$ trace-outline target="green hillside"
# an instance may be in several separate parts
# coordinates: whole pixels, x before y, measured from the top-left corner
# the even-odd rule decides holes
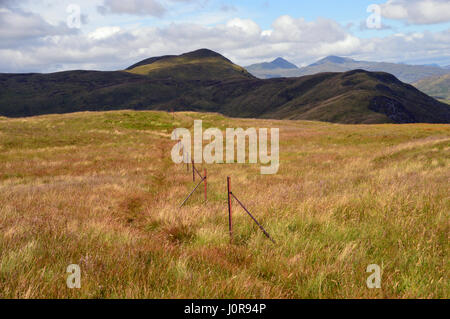
[[[233,63],[219,54],[209,50],[203,49],[178,56],[167,56],[145,60],[127,69],[129,73],[148,76],[154,78],[172,78],[188,80],[192,79],[201,80],[247,79],[254,78],[245,69]]]
[[[142,110],[160,110],[216,112],[235,117],[314,120],[341,123],[412,123],[417,122],[450,123],[450,107],[424,94],[410,85],[403,83],[390,74],[355,70],[344,73],[324,73],[296,78],[261,80],[253,77],[243,69],[217,53],[205,49],[177,56],[160,57],[144,60],[124,71],[110,72],[86,71],[72,71],[49,74],[0,74],[0,116],[17,117],[54,113],[65,113],[81,111],[97,111],[127,109]]]
[[[415,83],[414,86],[425,93],[438,99],[446,100],[450,100],[450,74],[439,76],[435,76],[424,79]]]

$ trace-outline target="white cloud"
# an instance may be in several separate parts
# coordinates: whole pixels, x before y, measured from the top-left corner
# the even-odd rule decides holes
[[[26,0],[0,0],[0,8],[12,8],[16,7],[22,2],[26,2]]]
[[[158,17],[162,16],[166,11],[164,7],[159,1],[155,0],[105,0],[103,5],[99,6],[98,9],[101,14],[121,14],[144,15],[156,16]]]
[[[323,43],[316,47],[317,48],[312,48],[310,52],[314,55],[318,56],[339,55],[349,55],[353,53],[359,49],[361,45],[361,41],[359,38],[349,35],[347,35],[344,40],[337,41],[333,43]]]
[[[235,28],[238,32],[242,32],[249,36],[258,36],[261,34],[261,30],[259,26],[253,21],[249,19],[242,19],[237,18],[230,20],[226,25],[226,27],[231,29]]]
[[[26,45],[24,42],[33,43],[46,37],[51,36],[65,34],[74,34],[77,30],[69,29],[65,24],[61,23],[58,25],[51,25],[39,15],[14,9],[0,8],[0,48],[5,47],[13,48],[13,47]]]
[[[381,10],[382,16],[389,19],[402,20],[412,24],[432,24],[448,22],[450,21],[450,0],[390,0],[381,5]]]
[[[341,55],[370,60],[405,61],[427,57],[434,58],[444,57],[450,64],[450,30],[439,32],[421,32],[393,35],[381,38],[361,39],[352,34],[349,29],[330,19],[321,18],[311,21],[286,15],[277,18],[269,29],[264,30],[254,21],[249,19],[233,18],[213,26],[190,22],[179,22],[158,27],[143,26],[138,23],[130,25],[120,23],[119,17],[109,18],[101,15],[104,20],[89,29],[84,29],[80,31],[70,30],[63,25],[51,24],[35,13],[27,13],[14,9],[0,9],[0,72],[47,72],[72,69],[92,69],[107,70],[122,69],[148,57],[170,54],[179,54],[201,48],[208,48],[221,53],[240,65],[246,65],[271,59],[282,56],[299,65],[312,62],[327,55]],[[397,16],[402,16],[399,10]]]
[[[163,4],[161,0],[104,0],[104,3],[98,7],[98,11],[102,14],[125,14],[143,16],[150,16],[161,17],[168,11],[167,7]],[[171,2],[180,3],[184,2],[185,3],[192,2],[195,0],[170,0]]]
[[[450,60],[450,29],[439,32],[429,32],[399,33],[387,37],[362,40],[361,45],[357,53],[361,58],[379,61],[397,62],[402,61],[422,61],[422,63],[438,59],[447,61],[447,64]]]
[[[270,39],[275,42],[311,43],[319,43],[324,42],[331,43],[345,39],[347,35],[347,31],[340,25],[336,22],[330,19],[318,18],[317,20],[308,22],[303,18],[296,19],[288,15],[284,15],[275,20],[273,24],[273,30],[270,35]]]
[[[118,27],[101,27],[92,32],[88,34],[88,38],[95,40],[107,39],[108,38],[120,32],[122,28]]]

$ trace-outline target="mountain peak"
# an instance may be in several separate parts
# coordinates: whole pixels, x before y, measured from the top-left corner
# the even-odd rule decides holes
[[[298,67],[290,62],[284,59],[284,58],[279,57],[277,58],[271,62],[267,62],[255,64],[249,66],[246,68],[250,71],[259,70],[268,70],[285,69],[287,70],[298,69]]]
[[[214,51],[207,49],[201,49],[194,51],[186,53],[185,53],[179,56],[175,55],[168,55],[156,57],[152,57],[139,62],[127,68],[126,70],[131,70],[137,67],[145,65],[149,65],[157,62],[161,60],[165,60],[178,57],[185,57],[193,59],[200,59],[205,58],[218,57],[229,62],[232,62],[220,54]]]
[[[236,78],[245,79],[254,78],[244,69],[236,65],[228,59],[218,53],[208,49],[200,49],[198,50],[174,56],[172,55],[152,58],[144,60],[128,68],[127,72],[140,75],[145,75],[157,79],[199,80],[214,80],[228,78]]]
[[[286,69],[298,69],[298,67],[290,62],[284,59],[284,58],[279,57],[270,63],[273,65],[277,67],[277,68]]]
[[[345,58],[337,56],[328,56],[324,58],[313,64],[311,64],[311,66],[324,64],[327,63],[342,64],[350,62],[354,62],[354,60],[349,58]]]

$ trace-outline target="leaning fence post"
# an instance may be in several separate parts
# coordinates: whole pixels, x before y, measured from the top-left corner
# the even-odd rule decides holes
[[[193,178],[193,182],[195,182],[195,173],[194,160],[192,160],[192,170]]]
[[[183,202],[180,206],[179,208],[181,208],[193,194],[204,181],[204,178],[201,179],[201,180],[192,191],[188,196]]]
[[[231,178],[229,177],[227,177],[227,182],[228,198],[228,202],[229,220],[229,229],[230,237],[230,241],[231,243],[233,238],[232,221],[232,212],[231,199],[230,192],[231,182]]]
[[[274,244],[275,242],[270,236],[264,228],[255,218],[242,203],[234,194],[234,193],[230,192],[231,195],[245,211],[253,220],[259,227],[268,239],[270,239]]]

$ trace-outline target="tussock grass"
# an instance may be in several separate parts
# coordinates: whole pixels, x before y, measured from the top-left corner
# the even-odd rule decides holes
[[[339,125],[314,122],[230,119],[214,114],[176,113],[174,119],[167,113],[122,111],[103,113],[83,113],[45,116],[23,119],[0,119],[0,297],[5,298],[449,298],[449,191],[450,127],[446,125]],[[193,119],[203,119],[205,127],[280,127],[281,166],[277,176],[261,176],[258,165],[208,165],[209,200],[205,205],[201,191],[182,208],[177,207],[193,186],[191,174],[186,172],[186,165],[174,165],[169,158],[171,149],[170,132],[175,127],[192,128]],[[269,242],[242,210],[234,203],[235,243],[229,244],[226,201],[226,176],[231,176],[233,192],[261,222],[277,243]],[[66,267],[73,262],[82,268],[82,287],[78,291],[66,288]],[[366,267],[370,264],[382,265],[382,289],[371,290],[366,287]]]

